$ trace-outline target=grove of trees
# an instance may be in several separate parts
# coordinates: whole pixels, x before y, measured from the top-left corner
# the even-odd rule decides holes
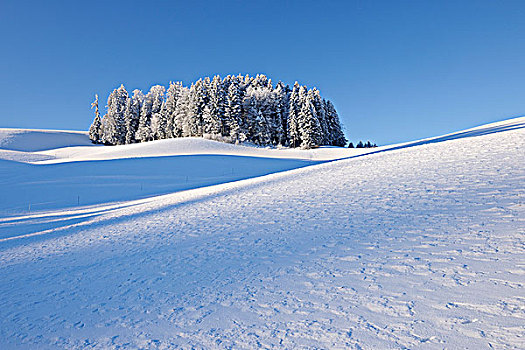
[[[369,141],[368,141],[365,143],[364,143],[361,141],[359,141],[355,147],[353,146],[355,145],[351,142],[349,143],[348,148],[373,148],[378,147],[375,143],[373,144]]]
[[[183,86],[181,82],[171,82],[167,90],[164,86],[154,85],[147,94],[135,89],[130,97],[123,84],[108,96],[106,113],[102,118],[99,113],[98,95],[92,105],[95,110],[95,118],[89,130],[89,136],[93,142],[109,145],[117,145],[180,137],[203,137],[233,143],[249,142],[261,146],[267,145],[308,148],[324,145],[343,146],[347,143],[337,113],[331,102],[322,98],[319,91],[315,88],[309,89],[296,82],[292,88],[280,82],[274,85],[265,75],[260,74],[255,77],[227,75],[224,79],[217,75],[212,78],[206,77],[195,82],[189,87]]]

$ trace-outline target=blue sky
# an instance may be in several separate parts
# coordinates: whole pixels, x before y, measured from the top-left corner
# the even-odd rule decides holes
[[[199,1],[2,1],[0,5],[0,100],[1,104],[0,127],[13,127],[87,130],[93,118],[90,104],[97,92],[104,100],[111,90],[124,83],[128,91],[137,88],[146,90],[153,84],[168,84],[170,80],[182,80],[186,85],[202,76],[264,73],[273,79],[292,84],[296,80],[309,86],[315,86],[336,106],[350,140],[366,139],[383,144],[432,136],[472,126],[525,114],[525,1]]]

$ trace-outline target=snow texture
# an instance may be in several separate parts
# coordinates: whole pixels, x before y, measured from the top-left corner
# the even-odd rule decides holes
[[[307,154],[314,160],[316,151],[328,154],[331,148],[301,152],[299,158],[220,154],[229,165],[233,159],[274,169],[231,182],[221,181],[215,172],[215,185],[125,201],[32,212],[14,210],[18,215],[0,217],[0,341],[1,349],[70,348],[347,348],[361,349],[410,348],[524,348],[525,339],[525,245],[524,204],[525,118],[518,118],[440,137],[375,149],[366,154],[348,153],[356,150],[338,150],[330,162],[280,166],[282,161],[304,162]],[[71,179],[54,188],[62,192],[84,173],[75,169],[92,163],[109,172],[137,161],[137,167],[162,166],[143,162],[158,157],[170,163],[185,162],[180,167],[194,167],[210,156],[161,156],[169,151],[162,150],[154,157],[123,159],[126,148],[97,147],[58,149],[55,154],[87,157],[88,150],[111,149],[122,153],[113,160],[60,162],[50,153],[56,164],[39,164],[42,153],[4,151],[11,158],[2,162],[2,194],[17,182],[8,179],[22,174],[43,180],[31,190],[48,186],[38,171],[60,168]],[[252,149],[256,152],[286,154],[287,150]],[[13,197],[2,197],[1,206],[7,209]],[[102,168],[106,161],[114,167]]]

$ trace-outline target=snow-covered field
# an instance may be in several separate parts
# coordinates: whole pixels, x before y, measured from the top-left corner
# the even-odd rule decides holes
[[[264,149],[229,145],[201,139],[181,139],[114,147],[92,146],[83,133],[0,129],[0,349],[21,348],[269,348],[525,348],[525,207],[525,118],[518,118],[444,136],[369,150],[322,148],[310,151]]]

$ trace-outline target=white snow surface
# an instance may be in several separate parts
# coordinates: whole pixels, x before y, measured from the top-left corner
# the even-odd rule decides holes
[[[0,129],[0,330],[0,348],[7,349],[263,348],[338,348],[371,349],[404,348],[525,348],[525,212],[524,208],[525,118],[517,118],[443,136],[368,150],[325,148],[313,150],[279,150],[229,145],[201,139],[164,140],[145,144],[110,147],[90,145],[85,133]]]
[[[76,131],[47,130],[25,129],[16,129],[0,128],[0,149],[17,151],[30,152],[46,150],[74,146],[85,146],[91,144],[86,132]]]

